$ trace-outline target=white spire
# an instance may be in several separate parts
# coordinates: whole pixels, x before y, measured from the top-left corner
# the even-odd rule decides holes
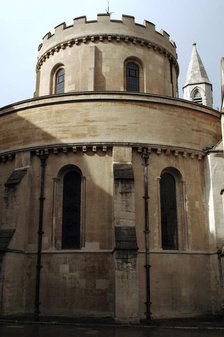
[[[190,61],[188,68],[185,82],[184,87],[190,84],[202,83],[206,83],[211,84],[211,82],[210,82],[207,74],[199,54],[196,47],[196,43],[193,44],[193,46]]]
[[[186,99],[212,107],[212,85],[209,79],[203,64],[196,47],[196,43],[194,43],[193,46],[190,61],[187,72],[185,83],[183,87],[183,95],[185,99]]]

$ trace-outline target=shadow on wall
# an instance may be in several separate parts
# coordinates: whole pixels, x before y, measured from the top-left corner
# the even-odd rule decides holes
[[[96,48],[96,51],[95,49],[97,63],[96,66],[97,80],[95,84],[95,90],[98,91],[102,91],[106,90],[106,83],[105,76],[103,74],[103,68],[102,70],[103,64],[103,58],[102,51],[100,49]]]
[[[1,145],[0,180],[0,228],[16,230],[7,251],[4,255],[0,272],[0,302],[1,314],[33,313],[35,294],[36,257],[38,237],[37,233],[42,218],[43,227],[40,284],[40,310],[42,314],[61,315],[85,315],[114,316],[114,262],[112,252],[113,233],[112,228],[112,179],[108,180],[108,176],[112,178],[111,149],[101,146],[87,146],[74,143],[67,144],[50,134],[45,132],[45,125],[48,121],[47,112],[44,120],[38,120],[38,111],[34,109],[29,113],[35,114],[38,121],[38,126],[30,122],[25,110],[23,110],[23,118],[17,113],[11,112],[1,116],[0,141]],[[69,200],[70,188],[66,192],[63,187],[65,175],[59,174],[64,168],[70,169],[79,168],[81,175],[80,200],[80,248],[63,249],[62,244],[63,201],[66,193]],[[41,154],[46,154],[44,184],[41,168]],[[25,172],[19,181],[13,181],[13,176],[21,170]],[[57,125],[57,131],[60,126],[60,120],[54,120]],[[43,202],[43,214],[39,213]],[[41,181],[44,189],[41,196]],[[6,182],[11,183],[5,188]]]

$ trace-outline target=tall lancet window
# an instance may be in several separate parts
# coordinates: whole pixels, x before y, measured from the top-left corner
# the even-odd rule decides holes
[[[174,250],[178,249],[178,239],[177,216],[177,212],[176,189],[176,183],[175,178],[170,172],[166,172],[161,175],[160,184],[160,194],[161,216],[161,230],[162,248],[166,250]]]
[[[80,229],[81,207],[81,171],[76,167],[66,172],[63,178],[63,194],[62,217],[62,249],[80,249]]]
[[[65,74],[64,68],[60,68],[57,72],[55,78],[55,94],[65,93],[64,92],[64,82],[65,84],[64,80]]]
[[[139,65],[134,62],[129,62],[127,63],[126,64],[126,90],[128,91],[139,92]]]

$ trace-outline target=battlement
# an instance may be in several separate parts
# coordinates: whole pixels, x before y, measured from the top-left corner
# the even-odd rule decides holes
[[[68,26],[64,22],[55,27],[54,33],[48,32],[43,38],[42,44],[40,44],[38,49],[40,58],[47,52],[56,47],[70,42],[70,46],[76,41],[82,38],[84,42],[94,36],[114,36],[127,38],[132,37],[139,41],[151,43],[161,48],[164,48],[176,58],[176,45],[170,38],[169,34],[162,30],[160,32],[156,31],[154,24],[145,20],[143,24],[136,23],[134,17],[126,15],[122,15],[122,20],[112,20],[109,14],[97,14],[97,20],[88,21],[86,16],[77,17],[73,20],[73,24]]]

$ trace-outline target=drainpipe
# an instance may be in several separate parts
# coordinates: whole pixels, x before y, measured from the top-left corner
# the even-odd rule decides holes
[[[40,275],[42,266],[41,265],[42,241],[43,233],[43,220],[44,202],[45,198],[44,196],[45,178],[45,174],[46,162],[48,157],[49,156],[42,151],[41,152],[39,157],[41,162],[40,167],[40,174],[41,172],[40,181],[40,187],[39,208],[39,218],[38,233],[37,231],[38,237],[37,255],[36,268],[36,276],[35,293],[34,314],[35,320],[39,320],[40,308],[39,310],[40,304]]]
[[[150,232],[149,227],[149,215],[148,202],[149,198],[148,191],[148,161],[149,157],[148,150],[147,148],[143,148],[142,154],[142,158],[144,169],[144,197],[143,195],[144,203],[144,227],[145,249],[145,269],[146,291],[146,303],[145,301],[146,309],[146,318],[147,322],[152,320],[151,313],[151,306],[150,285],[150,267],[151,269],[150,260],[150,247],[149,236]]]

